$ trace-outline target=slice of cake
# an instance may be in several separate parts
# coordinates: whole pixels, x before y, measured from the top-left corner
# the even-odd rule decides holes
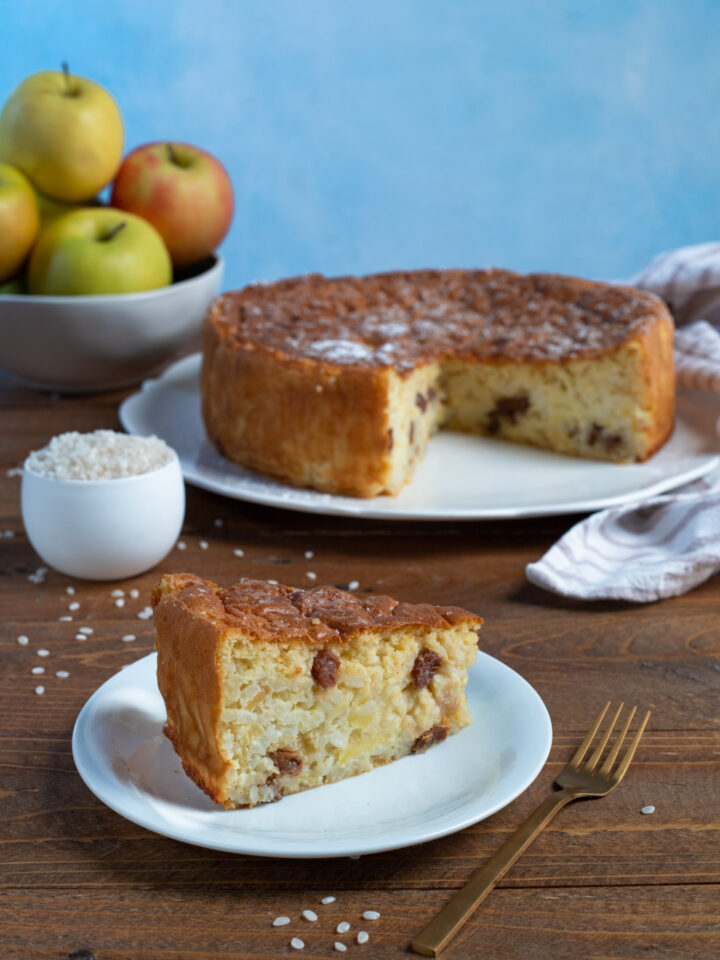
[[[360,597],[325,585],[307,591],[256,580],[246,580],[224,589],[191,574],[165,575],[153,594],[158,660],[158,684],[167,709],[166,733],[181,758],[186,773],[217,802],[228,808],[252,806],[366,771],[400,757],[424,750],[471,722],[464,693],[468,670],[476,657],[481,618],[460,608],[398,602],[386,596]]]
[[[635,289],[554,275],[521,275],[501,270],[427,270],[330,279],[315,274],[227,293],[214,302],[205,319],[202,382],[203,417],[210,441],[229,459],[298,486],[364,497],[397,493],[412,476],[432,434],[442,427],[529,444],[564,454],[622,463],[646,460],[669,438],[674,408],[673,323],[666,306],[655,296]]]

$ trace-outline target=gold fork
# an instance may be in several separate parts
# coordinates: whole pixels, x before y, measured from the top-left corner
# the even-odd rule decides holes
[[[437,957],[469,917],[524,851],[561,808],[571,801],[582,798],[599,798],[607,795],[621,782],[635,753],[650,716],[647,712],[617,767],[616,762],[636,711],[632,708],[601,767],[596,770],[623,708],[621,703],[587,761],[582,762],[595,737],[610,706],[609,701],[599,714],[577,751],[555,781],[560,790],[554,792],[538,806],[519,828],[472,878],[463,888],[456,893],[434,919],[421,930],[410,944],[411,950],[424,956]]]

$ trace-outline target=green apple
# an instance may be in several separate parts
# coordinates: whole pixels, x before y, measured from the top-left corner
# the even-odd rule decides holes
[[[25,294],[25,284],[22,275],[18,275],[0,284],[0,295],[6,295],[10,294],[15,295]]]
[[[0,158],[22,170],[37,189],[51,197],[67,201],[84,201],[94,196],[112,180],[120,165],[123,146],[123,124],[117,105],[106,89],[89,80],[71,75],[64,64],[63,72],[47,71],[35,74],[21,83],[7,100],[0,114]]]
[[[37,236],[39,227],[39,214],[37,202],[32,187],[26,177],[18,170],[8,164],[0,163],[0,282],[7,280],[18,272],[27,256]]]
[[[31,256],[28,271],[28,289],[31,294],[64,295],[120,294],[154,289],[168,285],[172,279],[172,264],[162,238],[152,226],[141,218],[112,208],[83,208],[67,214],[42,231]]]

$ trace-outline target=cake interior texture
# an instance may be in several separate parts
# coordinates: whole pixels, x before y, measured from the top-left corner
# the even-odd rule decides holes
[[[563,454],[624,463],[645,460],[671,435],[674,408],[673,323],[661,300],[641,291],[571,278],[492,271],[424,271],[332,280],[313,276],[227,294],[213,305],[206,318],[203,370],[203,413],[209,437],[223,454],[247,466],[301,486],[365,497],[398,493],[413,475],[434,431],[445,428],[537,446]]]
[[[480,618],[458,608],[400,604],[386,597],[360,598],[328,586],[302,591],[258,581],[245,581],[223,591],[189,574],[165,577],[155,595],[159,685],[167,706],[168,734],[192,778],[218,802],[229,808],[255,805],[361,773],[436,744],[471,722],[464,694],[468,670],[476,658]]]

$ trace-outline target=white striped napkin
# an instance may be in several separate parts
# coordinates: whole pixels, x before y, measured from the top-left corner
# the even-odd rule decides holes
[[[676,492],[638,503],[612,508],[596,513],[571,528],[539,561],[526,565],[526,575],[532,583],[563,596],[587,600],[611,599],[645,603],[682,594],[720,571],[720,470],[710,477],[690,484]],[[700,390],[720,395],[720,242],[684,248],[659,255],[629,283],[656,293],[668,303],[676,319],[675,358],[678,388]]]

